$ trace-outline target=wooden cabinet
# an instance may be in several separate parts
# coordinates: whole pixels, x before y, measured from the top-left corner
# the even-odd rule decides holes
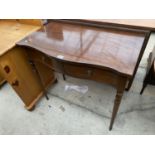
[[[4,20],[0,20],[0,35],[4,37],[1,37],[0,40],[0,56],[1,56],[16,45],[16,41],[17,42],[22,39],[29,34],[41,28],[42,26],[42,20],[36,19],[3,19]],[[0,70],[0,85],[1,85],[6,81]]]
[[[2,75],[12,87],[24,102],[27,109],[30,110],[33,108],[36,102],[43,94],[43,90],[37,75],[31,64],[29,62],[31,55],[33,60],[35,57],[35,55],[30,53],[33,52],[35,53],[35,51],[26,51],[28,50],[20,47],[14,47],[14,48],[8,51],[7,53],[0,57],[0,71]],[[52,70],[51,70],[42,64],[39,64],[38,62],[37,67],[38,67],[40,72],[41,72],[42,78],[44,85],[45,89],[46,88],[52,83],[55,81],[55,78],[53,73]],[[38,54],[37,54],[38,56],[40,55]]]

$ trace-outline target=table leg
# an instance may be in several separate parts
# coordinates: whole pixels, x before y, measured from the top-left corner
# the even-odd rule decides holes
[[[155,85],[154,78],[155,80],[154,71],[154,65],[152,65],[145,77],[143,83],[142,89],[141,90],[140,94],[141,96],[144,90],[148,84],[152,84]]]
[[[143,84],[143,86],[140,92],[140,95],[142,95],[145,88],[146,88],[147,84],[145,81]]]
[[[61,75],[63,75],[63,79],[65,82],[66,78],[66,77],[64,73]]]
[[[40,81],[40,83],[42,87],[44,94],[47,100],[49,100],[49,98],[47,94],[46,90],[43,83],[39,70],[38,70],[36,65],[34,61],[31,61],[31,63],[36,72],[36,74],[37,74]]]
[[[128,87],[127,85],[126,91],[130,91],[129,90],[131,87],[135,76],[138,69],[138,67],[142,58],[143,54],[145,50],[151,34],[151,31],[147,31],[145,35],[145,39],[142,46],[139,57],[137,61],[137,63],[132,77],[129,82]]]
[[[125,88],[127,80],[128,79],[122,78],[121,78],[118,80],[117,91],[114,103],[113,109],[112,116],[109,128],[109,130],[112,130],[113,124],[119,108],[121,101]]]

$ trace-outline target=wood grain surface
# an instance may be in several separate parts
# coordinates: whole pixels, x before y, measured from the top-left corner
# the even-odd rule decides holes
[[[104,28],[96,28],[94,27],[77,25],[53,21],[44,27],[44,29],[34,33],[26,38],[22,41],[17,44],[19,45],[23,45],[27,46],[32,47],[49,55],[56,58],[61,59],[68,61],[80,63],[89,64],[105,67],[116,71],[122,74],[132,76],[143,44],[145,36],[145,34],[143,33],[130,32],[118,30],[112,30]]]
[[[16,21],[6,20],[0,20],[0,56],[2,56],[4,54],[10,49],[15,46],[16,42],[20,41],[22,39],[33,32],[39,29],[40,27],[40,26],[24,24]]]
[[[129,27],[141,29],[145,29],[155,31],[155,19],[84,19],[83,21],[97,22],[112,25],[110,24],[124,27]]]

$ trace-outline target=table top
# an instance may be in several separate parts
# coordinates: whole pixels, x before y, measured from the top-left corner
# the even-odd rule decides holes
[[[82,20],[82,21],[102,23],[104,24],[108,24],[118,26],[126,27],[135,28],[148,30],[155,31],[155,19],[86,19]]]
[[[131,32],[101,28],[94,27],[75,24],[64,23],[60,22],[52,21],[39,31],[35,32],[27,37],[23,40],[17,43],[19,45],[26,46],[34,48],[44,53],[53,57],[67,61],[80,63],[85,64],[89,64],[103,67],[119,72],[119,73],[131,76],[133,75],[136,64],[144,41],[145,35],[144,33]]]
[[[16,45],[16,43],[28,35],[37,30],[40,29],[40,26],[26,24],[17,22],[18,21],[0,20],[0,37],[1,35],[0,40],[0,56],[7,52],[10,49]]]

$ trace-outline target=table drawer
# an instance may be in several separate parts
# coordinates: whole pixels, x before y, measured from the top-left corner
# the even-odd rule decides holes
[[[114,86],[117,84],[119,77],[119,75],[118,75],[112,71],[107,70],[105,69],[95,68],[94,71],[94,73],[91,78],[92,80],[96,81],[110,84]]]
[[[113,71],[110,71],[103,68],[104,69],[101,69],[97,67],[85,65],[79,65],[67,63],[64,63],[63,65],[64,73],[71,76],[80,78],[85,79],[93,80],[99,82],[104,82],[108,83],[112,85],[116,85],[117,84],[118,76],[115,72],[114,74]]]
[[[90,79],[92,76],[94,72],[94,69],[83,65],[84,66],[80,65],[67,64],[63,64],[64,73],[75,77],[82,78]]]

